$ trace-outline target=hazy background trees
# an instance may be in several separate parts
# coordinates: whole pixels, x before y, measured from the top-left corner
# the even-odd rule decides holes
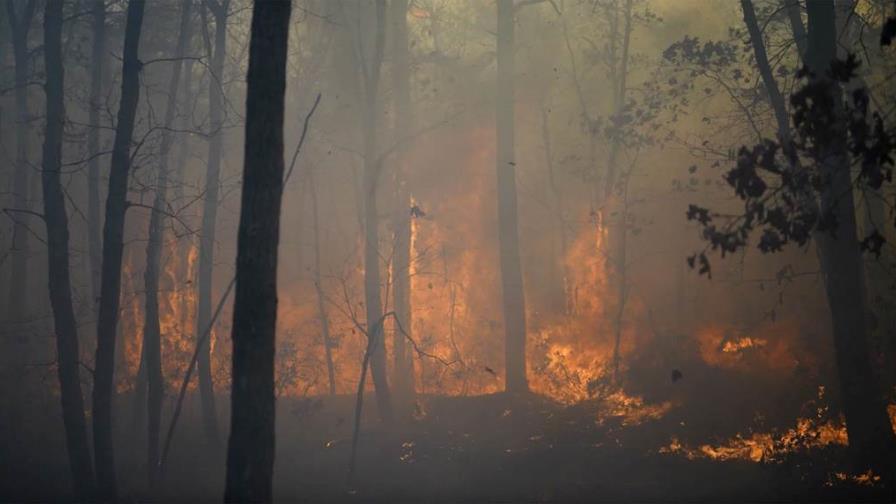
[[[102,498],[158,498],[179,474],[203,474],[196,495],[228,488],[227,499],[270,498],[275,443],[294,464],[312,459],[343,467],[354,436],[361,483],[379,443],[400,445],[381,460],[410,460],[410,434],[433,419],[436,398],[517,397],[498,411],[518,435],[529,392],[599,412],[668,407],[695,416],[662,427],[664,440],[689,427],[711,439],[784,428],[764,417],[795,419],[794,405],[818,400],[819,387],[860,461],[887,467],[893,439],[889,426],[896,376],[892,162],[893,48],[879,43],[893,2],[758,0],[700,2],[664,0],[316,1],[254,3],[243,0],[70,1],[6,0],[0,16],[0,195],[4,221],[0,228],[0,305],[2,432],[10,447],[1,462],[17,461],[9,488],[34,489],[33,477],[48,458],[59,462],[82,497],[94,492],[93,471]],[[704,418],[742,419],[734,431],[714,432]],[[314,438],[331,451],[290,458]],[[186,381],[183,403],[177,393],[195,354],[195,378]],[[159,468],[169,428],[173,435],[165,474]],[[476,411],[459,405],[451,416]]]

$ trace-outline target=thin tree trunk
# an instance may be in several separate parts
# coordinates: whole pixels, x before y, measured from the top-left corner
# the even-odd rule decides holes
[[[496,111],[497,149],[496,161],[497,185],[498,229],[503,311],[505,334],[505,391],[513,393],[528,391],[526,373],[526,328],[524,292],[520,258],[514,148],[514,28],[513,24],[514,8],[512,0],[497,0],[497,107]]]
[[[88,193],[87,212],[88,246],[92,298],[91,305],[95,314],[100,291],[100,282],[102,257],[100,201],[100,171],[99,160],[101,129],[99,128],[101,119],[101,103],[103,92],[106,35],[105,22],[106,15],[105,0],[93,0],[92,5],[93,38],[91,56],[89,111],[89,120],[90,126],[87,133],[88,161]]]
[[[29,200],[29,164],[28,160],[29,148],[29,110],[28,106],[29,50],[27,46],[28,37],[36,6],[36,0],[28,0],[21,13],[17,13],[14,0],[7,0],[6,5],[14,57],[14,74],[16,121],[16,157],[13,181],[13,205],[16,210],[28,210]],[[13,225],[12,250],[10,261],[10,274],[7,313],[7,320],[27,320],[27,298],[28,286],[27,279],[30,241],[29,226],[30,219],[27,213],[21,212],[16,217]]]
[[[318,313],[321,326],[322,340],[327,368],[328,382],[328,391],[331,396],[336,394],[335,367],[332,354],[332,343],[329,328],[329,318],[327,313],[322,281],[320,258],[321,247],[319,210],[317,192],[313,175],[313,170],[308,169],[307,182],[310,193],[312,206],[314,250],[313,279],[316,292]]]
[[[785,102],[774,77],[769,63],[765,46],[756,16],[752,0],[741,0],[744,20],[747,27],[754,53],[754,57],[774,112],[778,127],[778,136],[783,144],[789,144],[791,139],[790,128],[790,119],[786,107]]]
[[[896,443],[878,381],[870,362],[866,313],[866,299],[861,252],[857,244],[858,240],[848,153],[844,135],[835,134],[830,137],[835,140],[825,147],[819,159],[822,170],[830,179],[821,196],[822,213],[833,213],[838,223],[835,237],[827,232],[818,233],[816,237],[833,325],[834,347],[850,449],[857,461],[870,462],[874,470],[883,471],[886,478],[892,478],[892,466],[896,449]],[[840,86],[828,77],[828,71],[836,56],[836,42],[835,13],[833,0],[817,0],[807,4],[808,20],[808,45],[806,62],[816,81],[826,82],[834,104],[836,117],[843,116]],[[830,127],[845,130],[842,121]]]
[[[275,399],[274,382],[275,338],[277,307],[277,264],[280,215],[284,170],[283,139],[284,100],[286,82],[286,67],[291,1],[256,2],[253,7],[247,86],[245,144],[242,197],[237,246],[235,298],[232,335],[233,347],[232,357],[231,430],[228,446],[225,502],[270,502],[272,498],[272,476],[275,446]]]
[[[800,0],[783,0],[784,5],[795,41],[800,59],[803,60],[805,56],[807,48],[807,37],[805,27],[803,24],[800,4]]]
[[[43,149],[43,165],[42,176],[44,215],[47,232],[49,292],[56,336],[58,372],[69,465],[76,497],[84,501],[91,499],[95,483],[88,439],[82,392],[80,384],[79,347],[76,321],[72,304],[69,262],[69,239],[68,220],[61,181],[61,156],[64,121],[63,69],[61,39],[63,1],[50,1],[46,3],[44,21],[44,41],[46,84],[46,113],[47,121]]]
[[[370,326],[382,317],[381,277],[380,270],[378,205],[377,200],[378,179],[381,165],[377,158],[376,147],[377,143],[376,122],[378,107],[377,97],[382,60],[385,31],[385,0],[378,0],[375,5],[376,14],[374,51],[369,66],[365,54],[365,45],[362,41],[362,33],[358,32],[356,40],[357,60],[363,77],[364,105],[363,115],[364,159],[362,187],[362,194],[364,210],[364,282],[366,318],[369,332],[368,338],[372,338],[375,343],[370,356],[371,373],[374,384],[379,415],[385,423],[391,423],[393,417],[392,400],[388,380],[386,353],[384,340],[378,332],[383,328]]]
[[[622,206],[621,211],[611,212],[605,211],[605,215],[615,213],[619,216],[615,226],[609,226],[607,244],[609,248],[608,259],[611,270],[611,285],[615,286],[617,296],[614,320],[613,382],[619,384],[619,367],[621,359],[620,355],[623,319],[627,298],[626,242],[627,238],[627,203],[628,175],[622,175],[625,179],[622,196],[618,201]],[[632,0],[626,0],[624,8],[624,24],[622,32],[622,51],[618,62],[613,61],[614,69],[618,64],[618,69],[613,71],[613,108],[614,120],[619,121],[624,110],[627,93],[627,82],[630,42],[632,30]],[[616,187],[618,174],[618,159],[622,145],[621,131],[614,131],[610,141],[611,145],[607,166],[607,176],[604,196],[608,202]],[[602,222],[608,222],[607,218]]]
[[[215,18],[215,41],[210,70],[209,87],[209,110],[211,134],[209,141],[203,212],[199,241],[198,287],[198,299],[196,333],[206,326],[211,316],[211,302],[214,253],[222,145],[223,107],[223,74],[226,43],[229,0],[221,0],[221,2],[208,3]],[[209,446],[220,447],[220,434],[215,403],[214,388],[211,374],[210,341],[209,337],[200,353],[198,364],[198,372],[203,423]]]
[[[413,357],[406,344],[406,338],[412,336],[411,284],[410,280],[411,242],[411,200],[408,185],[408,169],[407,148],[402,146],[396,154],[395,192],[396,198],[394,218],[395,240],[395,253],[393,267],[394,303],[397,320],[409,335],[402,335],[399,330],[393,331],[393,374],[397,400],[403,413],[408,411],[414,390]],[[393,75],[393,87],[395,99],[395,137],[400,142],[410,134],[413,119],[411,111],[409,49],[407,19],[408,0],[395,0],[391,6],[392,25]]]
[[[159,433],[161,417],[161,408],[164,391],[161,356],[161,333],[158,295],[159,291],[160,267],[164,234],[164,209],[167,199],[168,173],[168,160],[174,137],[171,131],[175,119],[177,104],[177,95],[186,45],[190,35],[190,21],[192,0],[183,0],[179,35],[174,55],[174,61],[169,86],[159,156],[159,163],[153,207],[150,218],[146,251],[146,264],[144,274],[145,297],[143,353],[147,379],[148,400],[147,407],[147,477],[150,488],[156,482],[159,457]]]
[[[110,169],[110,174],[103,232],[103,250],[101,280],[101,291],[97,331],[97,342],[93,397],[93,422],[94,450],[99,497],[103,501],[114,501],[117,495],[112,432],[112,411],[113,383],[116,337],[120,299],[124,225],[127,206],[126,198],[131,161],[130,152],[139,95],[139,76],[141,64],[138,58],[138,51],[146,0],[132,0],[128,3],[123,56],[121,97]]]
[[[613,60],[614,69],[611,73],[613,85],[613,110],[614,120],[618,121],[624,110],[627,92],[627,80],[630,42],[632,29],[632,0],[626,0],[624,11],[624,22],[622,48],[621,56],[618,61],[618,69],[616,68],[617,62]],[[607,175],[604,187],[604,198],[608,198],[615,188],[618,168],[618,158],[621,146],[620,133],[616,130],[610,140],[610,151],[607,166]],[[613,30],[618,33],[618,28]]]
[[[194,292],[195,271],[190,270],[189,258],[195,244],[195,237],[191,234],[180,238],[177,246],[178,254],[177,279],[184,283],[182,288],[190,292]],[[175,163],[174,200],[179,201],[183,200],[186,175],[187,158],[192,146],[192,138],[190,134],[184,132],[179,139]],[[194,97],[192,93],[193,69],[194,59],[188,59],[183,62],[183,87],[180,98],[184,111],[179,122],[181,131],[187,131],[191,126],[190,112],[192,109]],[[191,314],[189,308],[190,295],[180,295],[180,310],[181,316],[180,327],[186,327],[191,321]],[[190,53],[192,46],[192,37],[187,39],[187,45],[184,52]]]

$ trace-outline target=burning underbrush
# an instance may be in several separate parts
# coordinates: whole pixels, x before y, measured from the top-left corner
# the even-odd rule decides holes
[[[484,456],[499,457],[568,450],[633,449],[638,455],[694,463],[775,464],[794,456],[847,446],[846,430],[820,377],[836,375],[824,364],[831,361],[798,318],[785,318],[753,324],[724,324],[711,320],[673,329],[655,327],[648,301],[632,295],[623,306],[607,260],[611,233],[584,207],[569,210],[583,217],[570,227],[556,265],[561,301],[552,309],[528,304],[527,376],[532,394],[520,400],[504,396],[503,339],[494,214],[493,139],[486,129],[453,136],[458,152],[469,150],[468,161],[452,172],[428,157],[425,145],[415,155],[419,166],[432,166],[432,173],[422,173],[439,193],[418,189],[413,196],[410,270],[412,321],[404,335],[390,320],[386,325],[386,349],[390,366],[396,337],[410,338],[414,352],[413,380],[418,398],[409,430],[417,437],[394,442],[397,463],[409,465],[428,457],[464,457],[463,451],[492,449]],[[350,437],[351,396],[356,388],[366,346],[361,248],[323,258],[320,291],[306,275],[280,282],[276,388],[287,420],[285,430],[301,424],[307,431],[292,433],[312,450],[339,451]],[[163,372],[169,391],[178,385],[195,344],[195,246],[172,241],[165,250],[161,297]],[[118,390],[131,390],[139,372],[143,313],[139,255],[133,249],[126,263],[121,329],[123,356]],[[219,392],[228,383],[226,310],[212,335],[212,373]],[[394,245],[390,238],[382,240],[385,312],[392,311]],[[829,473],[832,484],[874,483],[876,476]],[[374,401],[367,401],[362,430],[379,430]],[[527,299],[540,299],[538,290],[545,286],[527,284]],[[323,317],[327,317],[328,339],[323,336]],[[366,393],[375,392],[369,379]]]

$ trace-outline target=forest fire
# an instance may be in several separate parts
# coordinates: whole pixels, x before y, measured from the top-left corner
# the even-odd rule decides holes
[[[0,113],[0,278],[0,502],[672,502],[892,502],[896,497],[896,230],[891,203],[896,195],[895,13],[892,0],[742,0],[705,6],[705,0],[114,0],[8,0],[0,13]]]

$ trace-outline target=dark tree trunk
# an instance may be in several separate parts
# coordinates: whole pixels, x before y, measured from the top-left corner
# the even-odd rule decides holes
[[[412,325],[410,264],[412,252],[411,231],[411,201],[409,188],[407,184],[409,164],[407,158],[407,148],[401,147],[396,154],[395,192],[396,198],[394,219],[395,247],[393,271],[394,305],[397,319],[407,335],[403,334],[397,326],[393,332],[393,372],[395,393],[402,414],[407,414],[414,391],[413,356],[406,342],[406,337],[412,337]],[[410,134],[412,127],[412,119],[410,88],[410,61],[407,20],[408,0],[395,0],[390,7],[392,16],[393,88],[395,99],[395,125],[396,141],[400,142]]]
[[[28,161],[29,111],[28,106],[29,50],[27,46],[28,37],[36,6],[36,0],[28,0],[21,12],[17,12],[14,0],[7,0],[6,5],[14,57],[14,71],[16,126],[16,157],[13,181],[13,205],[16,210],[28,210],[29,200],[29,168]],[[10,263],[10,274],[7,313],[7,320],[23,320],[27,318],[27,295],[28,289],[27,278],[30,235],[29,228],[30,219],[27,213],[19,212],[14,220]]]
[[[756,62],[776,118],[778,129],[778,136],[783,144],[788,144],[791,140],[789,116],[784,99],[780,91],[770,65],[761,31],[756,16],[752,0],[741,0],[744,20],[748,30]]]
[[[132,0],[128,3],[123,56],[121,96],[111,162],[103,232],[103,250],[101,280],[101,291],[97,329],[97,342],[93,399],[93,427],[97,482],[100,500],[112,501],[116,499],[116,482],[112,433],[112,413],[113,383],[116,337],[120,300],[124,224],[127,207],[126,199],[131,161],[130,150],[139,95],[139,76],[141,69],[138,53],[145,4],[145,0]]]
[[[284,98],[286,83],[286,67],[291,1],[257,2],[253,6],[247,87],[244,167],[236,266],[236,284],[232,336],[231,432],[228,444],[225,502],[270,502],[272,498],[272,476],[275,446],[275,398],[274,383],[275,337],[277,306],[277,267],[280,215],[284,170],[283,143]]]
[[[816,237],[833,325],[834,347],[850,449],[856,460],[870,465],[890,479],[896,443],[878,381],[870,361],[867,322],[866,298],[861,251],[858,245],[854,202],[844,124],[842,120],[830,126],[843,133],[832,132],[832,143],[823,147],[819,160],[822,172],[830,179],[821,196],[821,211],[835,215],[837,221],[836,236],[824,231]],[[832,0],[808,1],[808,42],[806,62],[816,81],[826,82],[835,107],[834,113],[838,118],[843,115],[840,85],[829,77],[829,71],[836,56],[835,8]]]
[[[223,89],[223,74],[226,45],[226,32],[229,0],[208,3],[215,18],[215,42],[210,69],[209,88],[209,111],[211,134],[209,141],[202,222],[199,239],[197,334],[208,324],[211,316],[211,304],[214,251],[222,146],[223,108],[224,104]],[[203,423],[209,445],[217,449],[220,445],[220,433],[218,424],[211,370],[210,351],[210,337],[204,343],[199,355],[198,373]]]
[[[804,59],[807,48],[807,37],[805,28],[802,19],[800,4],[800,0],[783,0],[784,5],[795,41],[800,59]]]
[[[161,408],[164,391],[161,356],[161,334],[158,295],[163,238],[164,212],[167,199],[168,173],[168,160],[174,137],[172,132],[177,106],[177,95],[186,45],[190,35],[190,23],[192,0],[183,0],[179,35],[175,51],[172,72],[168,87],[168,93],[159,155],[159,163],[155,194],[149,225],[144,277],[145,297],[143,355],[146,372],[148,397],[147,410],[147,475],[150,486],[155,483],[159,458],[159,433],[161,417]]]
[[[89,110],[89,120],[90,126],[87,133],[88,161],[88,191],[87,214],[88,243],[91,289],[91,306],[95,313],[100,291],[100,283],[102,255],[101,239],[100,192],[100,169],[99,160],[101,129],[99,128],[101,120],[100,115],[103,92],[106,35],[105,28],[105,0],[93,0],[92,8],[93,35],[91,57]]]
[[[44,45],[46,76],[46,130],[44,138],[42,176],[44,215],[47,231],[49,295],[53,312],[57,349],[58,374],[68,457],[75,493],[78,499],[85,501],[91,499],[94,486],[93,466],[91,460],[79,371],[79,347],[76,321],[72,304],[69,262],[69,238],[68,221],[61,181],[61,157],[64,117],[63,72],[61,38],[63,1],[47,1],[44,19]]]
[[[513,393],[528,391],[526,373],[526,328],[525,305],[519,241],[514,149],[514,28],[513,24],[514,8],[512,0],[497,0],[497,108],[496,112],[497,146],[496,164],[497,182],[498,230],[505,341],[505,391]]]

